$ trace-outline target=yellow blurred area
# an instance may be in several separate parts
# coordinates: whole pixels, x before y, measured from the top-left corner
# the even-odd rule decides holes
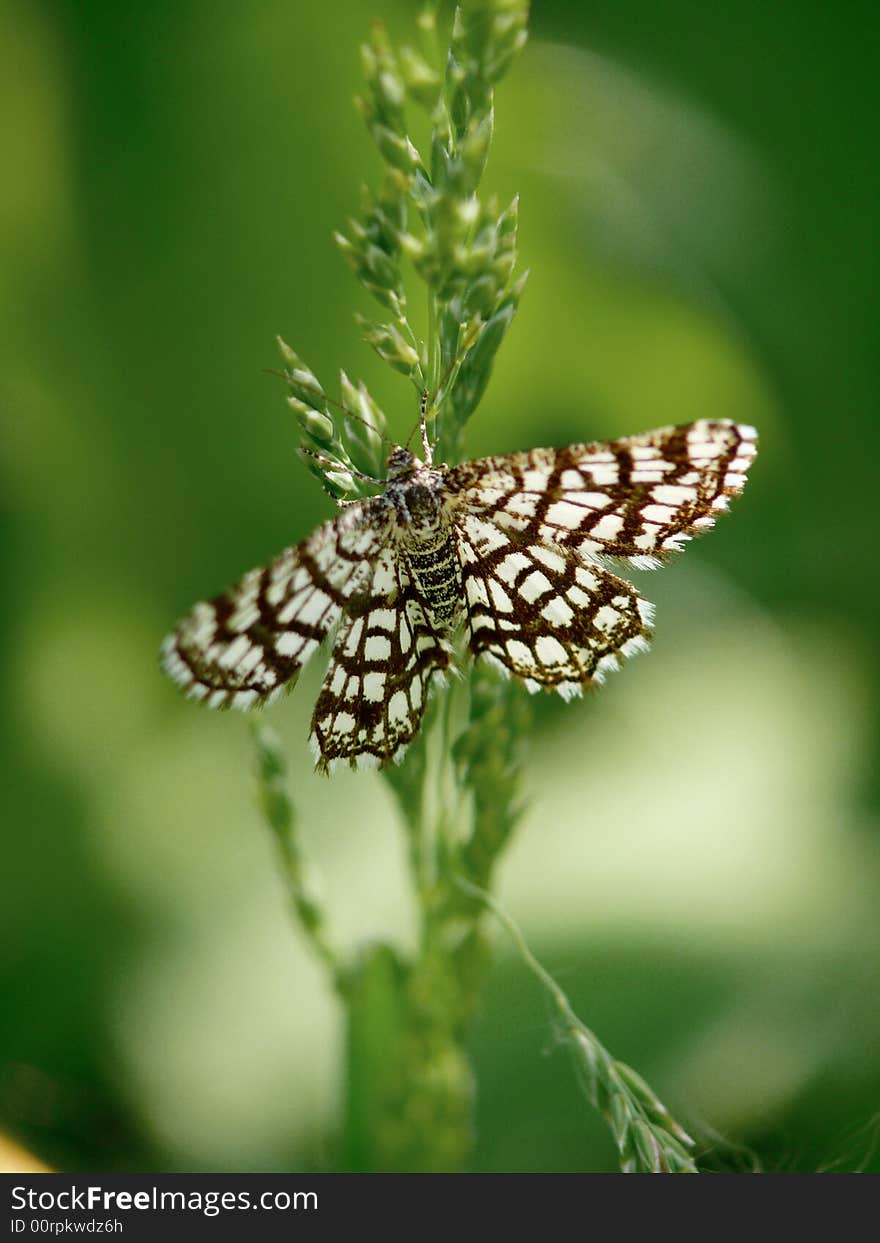
[[[0,1134],[0,1173],[46,1173],[50,1172],[48,1167],[8,1137]]]

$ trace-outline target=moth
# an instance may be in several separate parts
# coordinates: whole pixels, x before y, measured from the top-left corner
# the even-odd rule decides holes
[[[457,646],[522,681],[528,690],[553,689],[565,698],[578,695],[649,644],[653,607],[607,563],[653,569],[707,528],[742,489],[758,447],[755,429],[728,421],[700,421],[615,440],[490,457],[453,466],[435,465],[423,419],[423,460],[402,446],[393,447],[379,495],[345,504],[338,514],[264,567],[253,569],[222,595],[194,606],[162,644],[162,668],[190,697],[214,708],[250,708],[272,702],[295,683],[300,670],[333,631],[331,660],[312,715],[311,742],[318,768],[325,772],[342,762],[361,769],[398,761],[419,730],[430,691],[453,668]]]

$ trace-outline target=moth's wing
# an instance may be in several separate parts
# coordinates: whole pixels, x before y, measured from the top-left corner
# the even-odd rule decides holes
[[[497,662],[507,671],[524,680],[530,691],[551,687],[567,698],[619,667],[619,659],[647,649],[653,608],[631,585],[600,566],[585,563],[580,556],[565,547],[529,543],[516,533],[511,537],[492,522],[467,513],[457,520],[471,652]]]
[[[476,513],[506,531],[536,543],[558,544],[578,551],[584,557],[607,556],[627,559],[638,568],[653,568],[667,554],[681,549],[685,541],[713,526],[716,517],[741,490],[757,450],[755,429],[725,421],[701,421],[602,443],[575,445],[560,449],[543,449],[468,462],[451,470],[446,483],[460,509]]]
[[[419,731],[432,679],[450,665],[450,646],[432,627],[392,540],[378,556],[368,595],[349,608],[337,634],[331,661],[314,710],[311,741],[319,770],[328,771],[341,761],[359,767],[377,767],[399,758]]]
[[[390,537],[393,509],[381,496],[350,505],[297,546],[286,549],[267,566],[250,571],[230,589],[213,600],[196,604],[163,643],[161,657],[163,669],[191,697],[215,707],[247,708],[272,701],[293,681],[343,612],[367,592],[376,560]]]

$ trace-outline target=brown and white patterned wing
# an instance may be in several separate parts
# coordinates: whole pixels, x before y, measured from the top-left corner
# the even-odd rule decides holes
[[[638,568],[654,568],[666,554],[680,550],[686,541],[714,525],[715,518],[741,490],[757,450],[755,429],[725,421],[701,421],[613,441],[526,452],[469,462],[450,470],[447,483],[459,506],[491,521],[504,530],[533,542],[555,543],[574,549],[587,559],[603,555],[627,559]]]
[[[246,708],[273,701],[293,681],[345,609],[367,594],[376,560],[388,540],[392,524],[392,508],[381,496],[350,506],[314,532],[298,546],[287,549],[265,567],[252,570],[226,592],[209,602],[197,603],[162,644],[162,668],[193,699],[204,701],[208,706]]]
[[[579,556],[564,547],[533,544],[516,535],[508,537],[494,523],[465,514],[457,521],[468,615],[470,648],[475,656],[483,655],[525,681],[530,692],[544,687],[555,689],[566,698],[579,694],[585,685],[602,682],[607,673],[619,667],[619,659],[647,649],[653,607],[628,583],[598,565],[585,564]]]
[[[356,768],[377,767],[398,759],[419,730],[432,679],[450,665],[450,645],[433,630],[392,541],[378,556],[368,596],[348,608],[335,642],[331,661],[314,710],[311,741],[319,770],[328,771],[343,761]]]

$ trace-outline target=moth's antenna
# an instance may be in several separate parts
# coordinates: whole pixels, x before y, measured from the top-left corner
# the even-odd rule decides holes
[[[425,455],[426,464],[431,465],[433,457],[433,447],[429,441],[427,427],[428,389],[424,387],[420,402],[420,413],[418,425],[420,429],[423,448]],[[454,358],[434,393],[444,393],[450,378],[460,365]],[[407,439],[406,445],[407,449],[415,431],[414,426]]]
[[[391,449],[395,448],[394,442],[390,439],[364,417],[349,410],[327,394],[323,394],[323,399],[339,410],[344,416],[355,419],[365,425],[370,431],[384,442]],[[283,379],[286,383],[290,382],[288,375],[275,369],[261,368],[261,372]]]
[[[299,451],[321,465],[330,466],[338,470],[343,470],[360,480],[377,485],[382,485],[385,481],[366,474],[349,465],[341,463],[334,459],[308,448],[302,447]]]
[[[408,450],[411,441],[416,431],[420,425],[420,421],[417,421],[412,427],[403,447]],[[420,400],[420,410],[424,400],[424,395]]]
[[[419,422],[422,442],[426,464],[430,466],[432,462],[433,450],[428,436],[427,425],[428,389],[424,387],[421,398]]]
[[[432,465],[433,450],[428,436],[427,427],[428,389],[424,388],[420,399],[419,418],[418,423],[414,425],[408,437],[404,447],[408,448],[417,427],[420,431],[426,465]]]

